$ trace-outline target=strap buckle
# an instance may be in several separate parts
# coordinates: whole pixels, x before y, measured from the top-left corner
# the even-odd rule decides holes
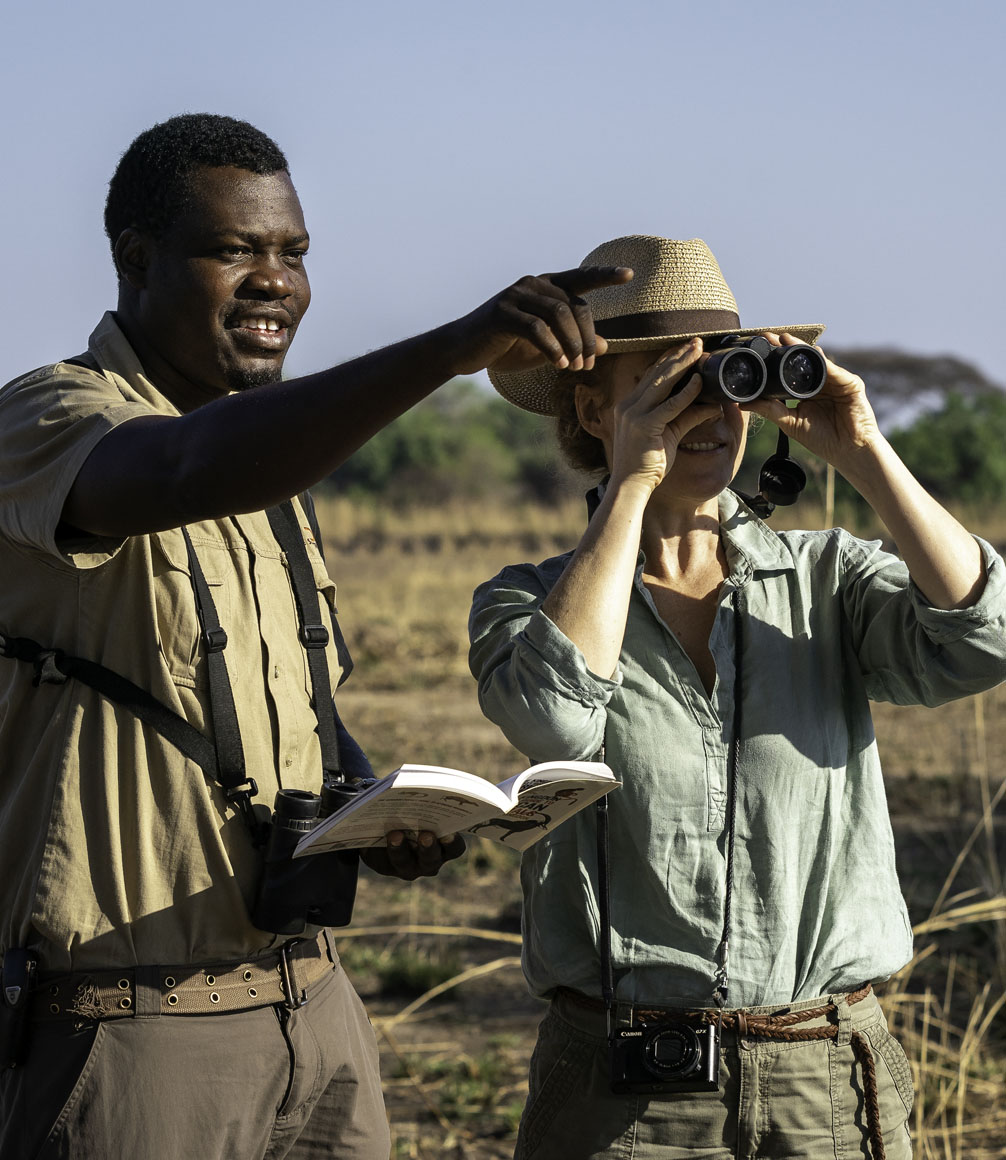
[[[308,1001],[306,994],[298,987],[294,967],[294,963],[289,954],[294,947],[305,941],[304,939],[295,939],[284,944],[279,948],[280,966],[283,987],[286,997],[286,1006],[292,1009],[297,1009],[305,1005]]]
[[[312,649],[325,648],[329,642],[329,633],[323,624],[310,624],[304,623],[301,628],[300,634],[302,642],[305,648]]]
[[[258,787],[255,779],[250,777],[236,785],[224,788],[225,798],[239,810],[250,833],[253,845],[258,849],[265,844],[268,833],[268,825],[261,822],[256,816],[252,800],[258,793]]]
[[[213,653],[219,652],[225,649],[228,642],[227,632],[222,627],[218,627],[214,629],[205,629],[202,634],[202,637],[208,652]]]

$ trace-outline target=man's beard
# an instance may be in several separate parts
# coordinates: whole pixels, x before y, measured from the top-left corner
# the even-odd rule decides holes
[[[227,377],[228,386],[231,391],[241,391],[274,383],[282,380],[282,369],[278,367],[269,367],[256,371],[235,369],[228,372]]]

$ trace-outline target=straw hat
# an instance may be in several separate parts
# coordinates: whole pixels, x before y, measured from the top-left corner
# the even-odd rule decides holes
[[[824,330],[824,324],[740,326],[737,304],[710,249],[700,238],[683,241],[634,234],[603,243],[586,256],[580,266],[626,266],[634,269],[634,278],[628,283],[600,288],[583,294],[591,306],[596,332],[608,340],[608,354],[647,350],[658,350],[690,338],[727,334],[750,336],[769,331],[784,331],[813,344]],[[550,365],[519,372],[488,372],[492,384],[502,396],[522,409],[543,414],[554,414],[549,395],[561,371]]]

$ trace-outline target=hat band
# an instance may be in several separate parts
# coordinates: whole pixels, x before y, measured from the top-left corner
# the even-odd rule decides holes
[[[725,310],[677,310],[673,311],[658,311],[626,315],[603,320],[595,320],[595,331],[606,339],[629,339],[659,337],[669,337],[698,333],[736,330],[741,326],[737,313]]]

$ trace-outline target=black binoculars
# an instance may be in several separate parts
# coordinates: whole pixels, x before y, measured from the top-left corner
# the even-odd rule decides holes
[[[748,403],[759,397],[808,399],[818,394],[823,387],[827,376],[826,362],[820,351],[809,345],[775,346],[762,336],[746,337],[731,334],[703,339],[704,350],[712,354],[699,369],[703,380],[699,399],[721,402],[724,397],[736,403]]]
[[[358,877],[358,854],[356,850],[311,854],[296,859],[292,857],[296,845],[319,821],[347,803],[372,782],[364,778],[324,785],[321,795],[306,790],[286,789],[277,792],[265,854],[265,866],[256,902],[251,915],[254,924],[258,929],[284,935],[300,934],[308,923],[323,926],[345,926],[351,921]]]

